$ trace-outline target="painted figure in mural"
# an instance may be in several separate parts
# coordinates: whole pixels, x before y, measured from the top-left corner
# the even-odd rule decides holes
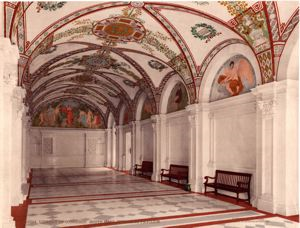
[[[88,109],[87,116],[87,121],[86,121],[89,128],[92,128],[93,114],[90,109],[89,111]]]
[[[87,113],[85,111],[81,110],[79,110],[79,114],[78,121],[79,122],[81,126],[86,127],[87,127]]]
[[[41,113],[40,111],[39,118],[39,126],[44,126],[45,124],[45,115],[43,111]]]
[[[33,121],[33,126],[46,127],[56,127],[79,128],[104,128],[103,122],[102,115],[89,109],[86,104],[80,103],[77,101],[71,99],[69,100],[65,100],[57,102],[57,101],[44,107],[41,111],[36,114]]]
[[[144,103],[143,106],[141,117],[141,120],[144,120],[150,118],[152,114],[152,108],[150,100],[147,98]]]
[[[94,128],[99,128],[99,127],[101,123],[101,119],[99,115],[95,115],[94,118],[92,126]]]
[[[224,69],[222,74],[219,76],[217,81],[219,85],[221,85],[225,86],[230,95],[233,96],[239,95],[243,90],[244,88],[244,84],[247,84],[246,87],[251,87],[254,85],[254,81],[252,71],[248,62],[244,59],[240,59],[236,65],[234,61],[229,62],[229,67],[228,67]]]
[[[73,125],[73,121],[74,117],[72,108],[69,104],[67,107],[62,108],[62,113],[63,111],[66,115],[65,123],[63,123],[64,126],[66,124],[67,127],[72,127]]]
[[[188,101],[188,96],[185,88],[183,84],[182,83],[178,83],[172,90],[169,98],[167,110],[167,113],[173,112],[184,109],[187,105]]]
[[[179,106],[182,100],[182,91],[180,87],[176,92],[174,99],[174,104],[176,105],[176,109],[179,109]]]
[[[225,69],[222,75],[219,76],[218,81],[218,82],[220,85],[224,85],[229,93],[233,96],[238,95],[243,89],[243,85],[239,76],[238,75],[238,71],[235,66],[233,61],[231,61],[228,68]]]

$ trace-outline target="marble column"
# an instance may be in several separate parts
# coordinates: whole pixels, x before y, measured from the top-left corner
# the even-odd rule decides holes
[[[186,107],[187,112],[188,110],[188,115],[190,130],[189,135],[190,141],[189,168],[189,182],[191,186],[191,190],[195,192],[203,192],[203,184],[204,176],[210,175],[211,164],[210,147],[210,130],[209,109],[208,104],[194,104]]]
[[[134,150],[135,158],[135,163],[133,164],[141,164],[142,162],[142,146],[141,142],[142,138],[141,125],[141,121],[135,121],[135,132],[134,134],[135,138],[134,142],[133,147],[135,151]]]
[[[154,136],[153,139],[153,173],[151,179],[154,181],[160,181],[160,176],[162,165],[167,158],[167,143],[166,145],[167,137],[167,126],[166,115],[162,114],[158,115],[155,115],[151,116],[153,131]]]
[[[13,145],[20,142],[12,138],[14,129],[11,127],[15,126],[12,124],[14,120],[13,117],[14,108],[12,104],[14,92],[17,87],[18,76],[17,71],[17,67],[19,55],[17,47],[11,44],[9,39],[0,37],[0,113],[0,184],[0,194],[1,198],[0,203],[0,227],[15,227],[15,224],[11,216],[11,206],[15,205],[20,203],[16,193],[15,188],[19,189],[20,186],[14,186],[15,182],[15,168],[20,169],[21,164],[17,164],[12,160],[13,158],[14,149]]]
[[[134,172],[134,167],[136,163],[136,150],[137,152],[136,145],[136,121],[132,121],[134,122],[131,122],[131,165],[130,172],[133,176]]]
[[[25,96],[25,91],[22,87],[17,87],[13,89],[13,94],[11,98],[12,110],[12,119],[10,128],[12,129],[11,134],[11,138],[13,139],[12,146],[12,158],[11,156],[12,161],[11,172],[14,174],[14,178],[12,180],[12,188],[13,194],[12,203],[15,207],[23,202],[24,198],[22,191],[22,186],[23,182],[22,177],[23,169],[22,171],[23,166],[22,143],[22,135],[23,131],[22,126],[22,116],[25,109],[24,105],[23,100]]]
[[[30,152],[29,147],[30,143],[30,139],[29,134],[30,136],[31,119],[30,116],[27,115],[27,109],[26,107],[24,113],[23,111],[22,122],[22,181],[23,183],[27,183],[27,179],[29,178],[30,168],[29,160],[30,158]]]
[[[298,133],[297,129],[298,117],[298,81],[286,80],[285,81],[275,82],[260,86],[252,90],[253,94],[256,96],[257,108],[257,164],[256,173],[257,171],[257,193],[258,197],[256,203],[258,209],[264,210],[273,213],[278,213],[284,215],[293,215],[299,213],[298,206],[298,161]]]
[[[125,153],[124,136],[124,126],[117,126],[116,129],[117,134],[116,135],[117,147],[116,145],[117,155],[117,168],[119,171],[123,171],[124,167],[125,168],[124,164],[125,160]]]
[[[106,135],[107,143],[106,150],[107,148],[106,155],[106,167],[112,167],[112,161],[113,145],[113,131],[110,127],[110,129],[106,129]]]

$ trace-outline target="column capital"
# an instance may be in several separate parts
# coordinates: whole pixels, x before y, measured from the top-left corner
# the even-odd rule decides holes
[[[192,104],[185,107],[187,108],[185,108],[188,112],[193,114],[200,113],[202,111],[209,111],[210,109],[210,103],[199,103],[195,104]]]
[[[109,128],[105,129],[105,132],[108,133],[112,132],[112,128]]]
[[[24,112],[26,111],[25,108],[26,107],[23,101],[23,100],[25,96],[25,91],[24,89],[20,87],[17,87],[13,89],[13,93],[11,97],[11,101],[13,106],[13,110],[17,115],[18,116],[22,117],[23,113]]]
[[[251,89],[253,95],[254,94],[259,100],[259,98],[263,99],[273,97],[275,97],[280,94],[285,93],[288,91],[298,91],[298,86],[299,88],[298,81],[299,80],[285,79],[287,80],[280,81],[276,81],[255,87],[256,88]]]
[[[275,114],[276,112],[276,108],[278,104],[277,100],[275,99],[271,99],[267,100],[259,100],[256,102],[256,106],[258,110],[260,110],[263,116],[271,116]]]
[[[166,120],[166,114],[158,114],[156,115],[152,115],[151,118],[152,123],[159,123],[165,120]]]
[[[3,77],[0,81],[1,84],[4,83],[6,88],[7,85],[8,86],[16,86],[18,81],[18,65],[19,53],[18,48],[16,45],[12,45],[9,38],[0,37],[0,58],[2,62],[0,65],[1,69],[3,67]]]

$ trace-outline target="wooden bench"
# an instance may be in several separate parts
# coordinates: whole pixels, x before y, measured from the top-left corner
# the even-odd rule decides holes
[[[179,184],[181,180],[186,180],[186,183],[188,183],[188,166],[181,165],[177,165],[171,164],[169,169],[161,169],[161,182],[163,179],[163,177],[167,177],[170,182],[171,182],[172,179],[174,179],[178,181],[178,185]],[[169,173],[164,173],[167,172]]]
[[[213,192],[218,195],[217,189],[222,190],[233,192],[237,194],[237,201],[239,201],[239,194],[242,193],[247,193],[249,198],[245,201],[248,201],[250,204],[250,183],[252,174],[235,172],[220,170],[216,170],[215,177],[211,177],[207,176],[204,177],[206,181],[205,182],[204,184],[205,188],[205,193],[207,193],[207,187],[210,187],[216,189]],[[209,178],[210,179],[214,179],[214,182],[208,183]]]
[[[152,174],[153,170],[153,162],[151,161],[144,161],[143,160],[142,165],[135,164],[134,174],[137,175],[137,171],[138,173],[139,171],[142,176],[148,173],[152,173],[150,175]]]

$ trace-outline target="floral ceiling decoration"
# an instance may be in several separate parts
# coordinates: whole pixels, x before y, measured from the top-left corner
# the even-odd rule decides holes
[[[87,105],[94,115],[101,112],[101,118],[95,118],[95,123],[105,126],[110,113],[114,115],[117,125],[121,109],[125,106],[127,115],[126,123],[134,119],[139,95],[146,93],[145,118],[158,112],[163,90],[173,76],[182,78],[182,86],[174,92],[170,101],[174,107],[179,104],[184,108],[188,96],[190,104],[201,101],[201,90],[205,77],[214,77],[215,95],[219,93],[218,89],[223,88],[222,98],[243,93],[256,86],[256,83],[268,83],[277,79],[277,69],[285,46],[299,21],[299,8],[297,2],[289,2],[279,3],[275,1],[235,1],[143,2],[110,1],[99,2],[79,1],[12,2],[3,2],[4,16],[3,20],[4,35],[17,45],[20,55],[18,71],[19,75],[18,83],[26,89],[26,103],[29,107],[29,113],[34,120],[38,112],[44,107],[44,120],[54,126],[54,122],[47,117],[48,111],[57,108],[53,102],[74,98],[81,104]],[[226,84],[219,75],[209,75],[209,69],[214,68],[213,64],[223,50],[236,46],[248,48],[252,53],[246,59],[257,61],[259,69],[251,86],[247,84],[247,80],[236,80]],[[89,118],[88,124],[92,123],[91,115],[87,116],[88,110],[80,110],[84,112],[73,113],[73,118],[82,119],[73,126],[89,127],[83,118]],[[60,109],[61,117],[57,125],[71,126],[70,115]],[[242,66],[244,61],[235,59],[235,65]],[[231,63],[227,61],[222,69],[227,69]],[[177,101],[178,97],[184,98],[182,103]],[[46,123],[40,120],[37,125]],[[237,54],[244,50],[236,50]]]
[[[50,1],[47,1],[43,2],[37,2],[37,8],[36,6],[37,12],[38,14],[41,10],[50,11],[56,11],[58,9],[63,7],[66,3],[67,2],[60,2]]]
[[[198,23],[200,24],[195,24],[195,26],[191,27],[191,31],[193,35],[195,38],[199,38],[201,40],[205,40],[205,43],[209,42],[213,37],[223,34],[221,32],[217,32],[215,28],[212,27],[212,26],[205,23]]]

